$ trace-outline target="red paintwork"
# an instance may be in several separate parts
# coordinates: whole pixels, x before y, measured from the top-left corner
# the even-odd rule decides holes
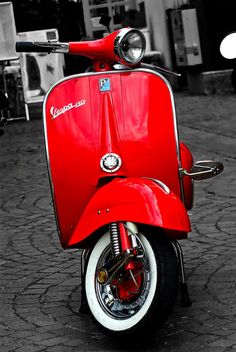
[[[185,176],[183,179],[184,196],[185,206],[188,210],[192,209],[193,205],[193,189],[194,183],[193,179],[189,176]],[[180,153],[182,166],[186,171],[190,172],[191,169],[193,165],[193,158],[191,153],[187,146],[182,142],[180,144]]]
[[[123,251],[126,251],[132,248],[130,240],[127,229],[125,227],[123,223],[121,222],[119,222],[119,231],[120,235],[121,247]]]
[[[136,223],[140,223],[147,224],[163,228],[167,230],[172,230],[186,233],[191,230],[188,216],[185,207],[178,197],[172,191],[168,194],[157,184],[150,180],[139,178],[134,178],[118,179],[118,178],[99,189],[96,193],[90,200],[84,211],[70,240],[69,244],[72,245],[86,238],[91,233],[105,224],[120,221],[130,221]]]
[[[127,72],[109,72],[68,78],[54,87],[49,93],[45,101],[44,107],[48,154],[54,194],[54,200],[59,226],[61,242],[64,247],[81,241],[101,226],[111,221],[126,220],[151,224],[175,231],[188,232],[190,227],[186,211],[179,199],[181,196],[178,170],[179,166],[173,119],[173,108],[170,91],[164,80],[155,74],[138,70]],[[100,169],[100,157],[109,152],[117,153],[122,158],[122,167],[116,172],[110,175]],[[165,194],[154,182],[138,178],[143,176],[158,179],[165,183],[174,192],[169,195]],[[99,78],[110,78],[111,90],[107,92],[99,92]],[[118,179],[102,188],[107,179],[114,176],[129,178],[123,181]],[[61,112],[54,119],[52,115],[57,109]],[[81,106],[71,107],[80,101]],[[64,112],[60,110],[66,106]],[[101,215],[97,216],[100,209]],[[106,209],[111,210],[107,214]]]
[[[115,286],[117,290],[117,296],[122,300],[130,300],[134,298],[135,296],[140,295],[140,291],[143,283],[144,277],[144,270],[145,272],[144,264],[142,260],[137,261],[136,259],[135,264],[131,259],[130,264],[132,264],[132,273],[135,278],[136,284],[134,282],[130,274],[129,269],[125,269],[128,271],[122,273],[122,282],[119,278],[115,278],[110,284]]]
[[[114,51],[114,46],[115,40],[118,34],[123,31],[126,32],[127,29],[121,29],[114,32],[104,38],[92,41],[72,42],[69,43],[69,52],[70,54],[86,56],[93,60],[94,70],[97,71],[104,71],[109,69],[112,67],[111,64],[119,62],[129,66],[134,66],[126,62],[116,55]],[[102,66],[105,65],[105,67]]]
[[[104,38],[92,41],[70,42],[69,43],[69,52],[70,54],[79,55],[85,56],[90,58],[93,60],[99,60],[103,61],[105,58],[107,62],[117,62],[119,61],[117,57],[114,52],[114,43],[115,39],[119,33],[120,31],[121,30],[117,30],[112,33],[106,37]]]
[[[129,235],[127,230],[125,227],[123,222],[119,222],[119,229],[120,239],[121,247],[122,251],[126,251],[131,249],[132,247]],[[129,263],[125,265],[125,270],[131,270],[135,268],[133,260],[132,262],[130,261]],[[106,211],[107,213],[107,210]]]

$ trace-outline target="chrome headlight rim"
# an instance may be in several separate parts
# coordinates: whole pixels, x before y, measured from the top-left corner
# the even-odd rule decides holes
[[[107,153],[101,158],[100,162],[100,166],[103,171],[109,173],[113,173],[119,170],[121,166],[122,163],[121,158],[118,154],[114,153]],[[106,165],[106,161],[108,158],[112,158],[116,161],[115,162],[114,166],[110,165],[112,166],[110,167]]]
[[[144,35],[140,30],[131,28],[123,28],[116,37],[114,43],[114,51],[115,55],[119,58],[119,62],[124,63],[130,65],[134,65],[140,62],[142,59],[145,53],[146,45],[146,39]],[[124,56],[122,49],[122,43],[128,35],[135,33],[139,36],[142,42],[142,47],[140,56],[135,60],[127,60],[127,57]]]

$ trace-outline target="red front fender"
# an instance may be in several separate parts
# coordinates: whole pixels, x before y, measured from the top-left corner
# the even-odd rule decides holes
[[[184,233],[191,231],[191,228],[187,212],[183,204],[175,194],[156,182],[149,179],[141,178],[130,178],[126,179],[115,179],[98,190],[87,205],[69,241],[69,245],[77,244],[86,238],[95,231],[101,227],[112,222],[121,221],[128,221],[160,227],[167,230]]]

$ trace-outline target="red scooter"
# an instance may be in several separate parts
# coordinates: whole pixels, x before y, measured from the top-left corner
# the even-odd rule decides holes
[[[186,238],[191,229],[187,210],[191,209],[193,200],[193,179],[203,179],[217,175],[224,169],[220,162],[204,161],[193,163],[192,155],[186,146],[179,141],[173,94],[169,83],[162,74],[163,69],[141,63],[145,48],[145,36],[137,29],[125,28],[116,31],[102,39],[85,42],[58,43],[52,42],[17,42],[16,51],[46,52],[50,53],[57,52],[86,56],[93,60],[93,68],[84,73],[64,78],[50,89],[44,100],[44,124],[49,174],[60,240],[63,248],[82,248],[82,298],[81,311],[85,311],[87,306],[95,321],[104,332],[115,337],[136,336],[142,339],[145,333],[150,333],[163,323],[174,303],[179,285],[179,280],[183,306],[191,304],[186,285],[182,252],[178,240]]]

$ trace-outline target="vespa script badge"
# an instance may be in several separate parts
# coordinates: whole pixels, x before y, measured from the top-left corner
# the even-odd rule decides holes
[[[74,108],[77,108],[85,104],[86,102],[86,100],[80,100],[73,104],[74,103],[69,103],[69,104],[64,106],[60,108],[55,108],[53,105],[50,109],[50,112],[52,116],[52,119],[54,119],[68,111]]]

